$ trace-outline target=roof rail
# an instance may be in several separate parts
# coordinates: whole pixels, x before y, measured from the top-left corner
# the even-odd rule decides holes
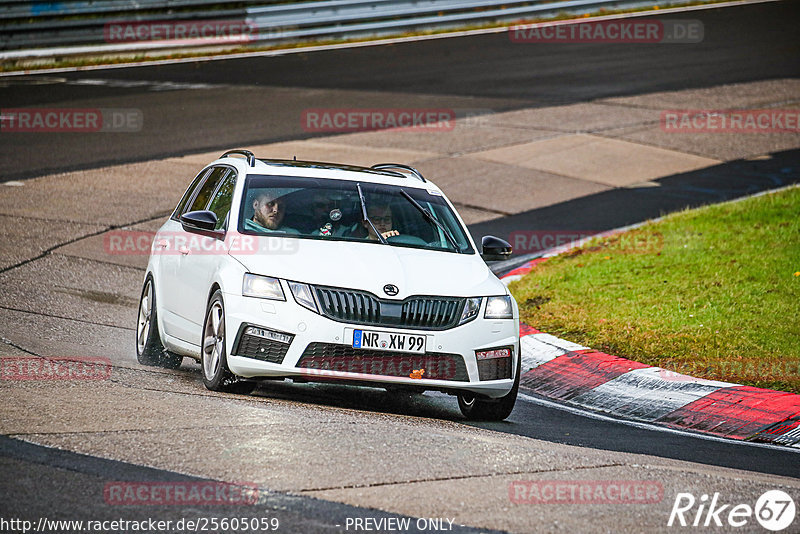
[[[412,175],[424,183],[427,183],[427,181],[418,170],[410,166],[402,164],[388,163],[382,163],[378,164],[374,164],[371,168],[375,170],[393,170],[408,173]]]
[[[220,160],[234,154],[245,156],[247,162],[250,167],[254,167],[255,165],[256,159],[253,153],[250,151],[242,149],[233,149],[235,150],[230,150],[226,152],[220,156]]]

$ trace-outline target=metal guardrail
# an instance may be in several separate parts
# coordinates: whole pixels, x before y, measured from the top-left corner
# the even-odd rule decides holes
[[[101,14],[117,12],[132,12],[150,10],[161,10],[204,7],[228,4],[242,4],[242,0],[105,0],[101,1],[71,0],[63,0],[59,2],[44,2],[17,0],[5,0],[0,2],[0,20],[12,18],[74,16],[93,16]]]
[[[151,22],[190,21],[197,20],[234,20],[245,21],[246,15],[243,9],[233,10],[195,10],[183,13],[138,13],[133,17],[111,16],[94,16],[90,18],[69,18],[54,20],[43,20],[35,19],[31,22],[14,21],[6,24],[0,23],[0,50],[6,50],[55,46],[104,45],[99,51],[106,49],[112,52],[115,48],[114,43],[108,43],[105,31],[107,25],[116,23],[125,22],[133,24]],[[156,42],[139,42],[140,47],[144,49],[159,44]],[[170,48],[165,43],[161,43],[161,48]]]
[[[562,13],[577,14],[592,12],[604,7],[668,6],[678,0],[442,0],[329,0],[283,3],[249,0],[112,0],[102,1],[68,0],[54,3],[0,0],[0,59],[7,59],[88,53],[129,52],[139,50],[251,44],[269,44],[307,39],[380,35],[415,29],[445,28],[461,25],[515,20]],[[188,23],[192,21],[238,22],[247,27],[247,37],[234,42],[217,39],[130,40],[125,42],[110,42],[107,31],[109,24]]]
[[[248,13],[263,36],[262,41],[286,40],[339,34],[354,35],[370,34],[377,35],[410,29],[423,28],[451,27],[466,23],[484,23],[565,12],[572,13],[590,12],[606,6],[645,6],[641,1],[619,0],[571,0],[549,1],[479,0],[377,0],[365,1],[333,0],[322,2],[308,2],[294,5],[295,9],[249,8]],[[319,10],[314,18],[299,19],[301,7]],[[646,3],[668,5],[669,1]],[[362,5],[361,9],[355,9],[351,4]],[[314,4],[329,4],[322,7]]]

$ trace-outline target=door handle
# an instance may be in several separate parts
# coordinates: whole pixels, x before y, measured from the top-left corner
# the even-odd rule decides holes
[[[190,253],[190,249],[184,246],[182,246],[179,248],[179,252],[183,255],[187,255]]]
[[[164,239],[163,239],[156,242],[156,248],[163,248],[165,249],[169,247],[169,241]]]

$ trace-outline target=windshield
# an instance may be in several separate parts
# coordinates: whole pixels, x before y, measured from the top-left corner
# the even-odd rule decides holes
[[[272,176],[250,176],[247,180],[240,210],[239,231],[247,234],[285,236],[326,240],[358,241],[462,253],[473,253],[465,231],[440,193],[423,189],[350,181]]]

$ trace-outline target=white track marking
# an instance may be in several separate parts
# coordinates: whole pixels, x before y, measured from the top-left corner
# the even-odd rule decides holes
[[[103,86],[113,88],[138,88],[143,87],[149,90],[156,91],[185,90],[224,88],[228,86],[221,84],[193,83],[162,81],[132,80],[100,79],[96,79],[82,78],[84,79],[66,80],[63,82],[67,85],[82,86]]]
[[[624,417],[653,421],[723,388],[736,386],[736,384],[706,380],[689,377],[682,379],[670,379],[661,368],[649,367],[632,370],[623,374],[571,399],[571,403]]]
[[[589,348],[556,337],[552,335],[544,333],[527,335],[520,338],[521,348],[521,354],[524,372],[537,367],[569,352],[580,350],[588,350]]]

